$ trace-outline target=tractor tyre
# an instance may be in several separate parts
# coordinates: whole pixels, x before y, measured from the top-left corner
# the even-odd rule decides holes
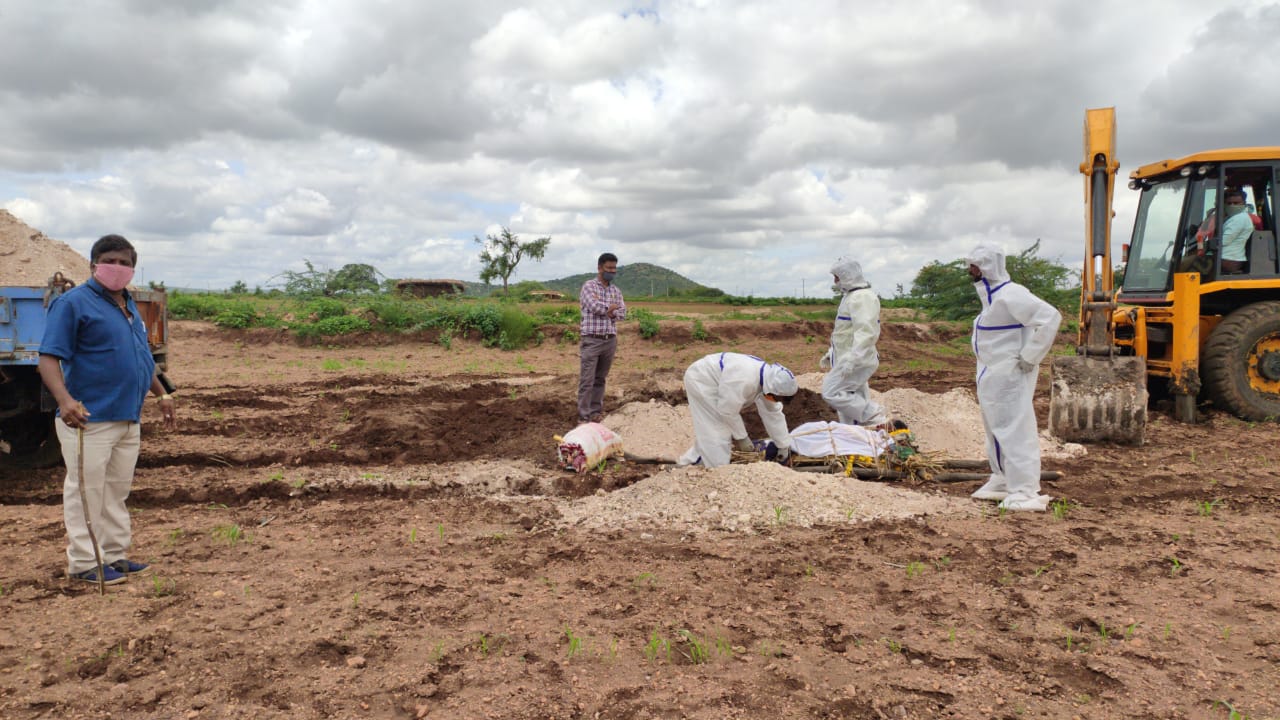
[[[53,425],[56,420],[52,420],[49,425],[49,432],[45,439],[35,451],[24,460],[27,467],[41,469],[54,467],[62,464],[64,460],[61,444]]]
[[[1280,302],[1263,302],[1246,306],[1231,313],[1213,329],[1203,351],[1201,372],[1207,394],[1214,404],[1246,420],[1274,420],[1280,417]]]
[[[41,413],[22,418],[29,429],[14,443],[9,454],[0,454],[0,465],[18,469],[43,469],[57,466],[63,462],[60,442],[54,428],[55,418],[52,413]]]

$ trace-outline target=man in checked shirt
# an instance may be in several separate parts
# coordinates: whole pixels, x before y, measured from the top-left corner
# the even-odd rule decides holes
[[[617,273],[617,257],[610,253],[603,253],[598,260],[598,275],[584,283],[580,293],[581,316],[580,371],[578,394],[578,419],[580,423],[599,422],[603,419],[603,402],[606,380],[616,352],[617,336],[616,323],[625,318],[626,308],[622,293],[613,283]]]

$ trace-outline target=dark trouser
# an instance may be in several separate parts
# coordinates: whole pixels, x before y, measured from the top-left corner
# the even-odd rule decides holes
[[[602,415],[606,380],[616,352],[616,335],[585,335],[581,337],[580,352],[580,370],[578,394],[578,415],[580,420],[588,420],[594,415]]]

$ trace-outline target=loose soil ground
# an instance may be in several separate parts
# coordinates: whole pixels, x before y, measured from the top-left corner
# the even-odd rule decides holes
[[[744,469],[735,492],[734,476],[622,463],[580,477],[555,468],[553,436],[573,427],[577,348],[560,342],[510,354],[455,339],[449,349],[417,339],[364,338],[342,346],[299,346],[271,332],[228,332],[201,323],[174,322],[169,373],[179,385],[179,429],[166,433],[149,403],[133,497],[135,557],[153,568],[99,598],[95,588],[64,580],[61,471],[0,471],[0,538],[10,557],[0,568],[0,718],[89,718],[1229,718],[1230,706],[1247,718],[1280,718],[1280,450],[1280,425],[1243,423],[1207,407],[1203,425],[1175,425],[1157,406],[1143,448],[1092,445],[1086,455],[1045,461],[1065,476],[1045,491],[1071,502],[1066,515],[998,513],[966,497],[978,483],[911,484],[875,498],[916,496],[935,511],[906,518],[867,520],[856,506],[801,524],[805,486],[795,482],[783,510],[754,512],[730,502],[779,478]],[[779,360],[801,373],[815,371],[830,328],[820,323],[706,321],[712,341],[693,342],[690,322],[668,321],[655,342],[624,330],[606,404],[611,412],[639,403],[680,405],[682,369],[702,354],[731,348]],[[886,322],[874,388],[935,394],[972,387],[973,368],[963,327]],[[631,514],[638,522],[609,522],[613,499],[644,491],[647,483],[691,491],[681,504],[732,508],[729,522],[659,511]],[[834,418],[814,392],[806,391],[787,409],[791,423]],[[1042,378],[1038,410],[1044,423],[1048,378]]]

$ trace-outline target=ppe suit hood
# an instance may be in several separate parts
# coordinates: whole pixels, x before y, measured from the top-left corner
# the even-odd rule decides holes
[[[1005,256],[1003,251],[987,245],[979,245],[972,250],[966,258],[967,262],[978,267],[991,288],[1010,280],[1005,264]]]
[[[860,264],[852,259],[841,256],[833,265],[831,269],[832,274],[838,278],[837,284],[843,293],[857,289],[870,287],[870,283],[865,280]]]
[[[792,372],[783,366],[775,363],[768,363],[763,370],[763,393],[778,397],[789,397],[795,395],[798,390],[798,384]]]

